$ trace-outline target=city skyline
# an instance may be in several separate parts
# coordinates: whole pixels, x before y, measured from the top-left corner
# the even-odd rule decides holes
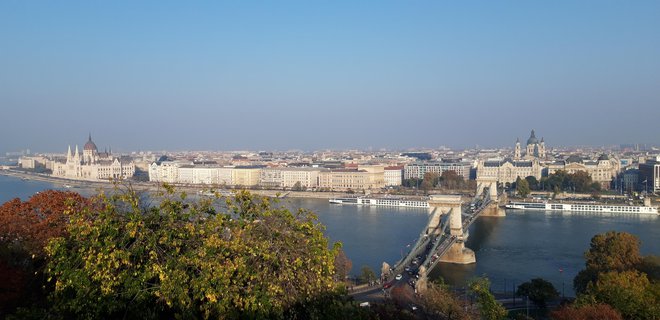
[[[147,148],[129,149],[123,148],[121,144],[114,147],[111,145],[102,144],[100,150],[106,152],[114,150],[120,153],[151,152],[229,152],[301,152],[305,153],[329,151],[334,152],[348,152],[352,151],[365,152],[402,152],[432,150],[446,150],[450,151],[473,150],[498,150],[509,149],[514,150],[516,142],[520,141],[522,146],[526,146],[525,138],[516,137],[513,143],[497,146],[490,146],[488,147],[477,144],[460,148],[455,147],[453,148],[447,145],[429,146],[420,146],[422,147],[411,146],[400,148],[375,148],[371,147],[359,148],[333,148],[311,149],[292,148],[284,149],[257,149],[253,148],[231,149],[193,149],[179,148],[145,149]],[[549,150],[588,149],[599,150],[597,149],[612,150],[626,148],[641,151],[645,150],[650,151],[660,148],[658,145],[641,144],[631,143],[627,144],[591,145],[548,145]],[[64,154],[61,144],[60,147],[53,150],[37,150],[29,147],[20,149],[10,150],[0,150],[4,154],[5,152],[9,154]],[[78,149],[82,150],[84,143],[74,142],[65,145],[72,150]],[[90,132],[87,139],[92,139],[92,135]],[[542,140],[546,137],[539,136]]]
[[[594,4],[563,1],[550,4],[524,3],[508,6],[490,2],[446,4],[432,2],[406,3],[388,2],[276,3],[221,3],[190,5],[121,2],[105,3],[37,3],[5,2],[0,5],[0,40],[5,44],[0,52],[0,107],[2,111],[0,153],[28,148],[36,151],[59,152],[64,144],[84,143],[80,137],[91,130],[103,145],[119,150],[316,150],[437,148],[442,145],[458,149],[479,145],[486,148],[512,147],[512,138],[524,139],[531,128],[549,141],[548,146],[641,144],[660,145],[660,91],[660,40],[657,36],[660,3],[649,1],[630,3],[603,1]]]

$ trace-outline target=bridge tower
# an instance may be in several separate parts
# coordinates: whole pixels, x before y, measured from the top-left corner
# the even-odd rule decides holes
[[[474,252],[464,246],[464,242],[467,238],[463,232],[461,200],[461,197],[456,195],[432,195],[428,203],[444,214],[449,214],[449,220],[450,236],[456,237],[456,241],[442,257],[440,257],[440,261],[444,262],[460,264],[468,264],[475,263],[476,260]],[[438,214],[437,225],[441,222]],[[429,226],[429,231],[433,224],[432,222]]]
[[[504,209],[501,208],[497,188],[498,181],[497,178],[491,177],[479,177],[477,180],[477,196],[481,195],[487,189],[488,195],[492,202],[483,210],[482,216],[502,217],[506,215]],[[503,198],[502,201],[506,201]]]

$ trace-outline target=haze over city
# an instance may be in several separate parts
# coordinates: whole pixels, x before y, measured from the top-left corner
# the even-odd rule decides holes
[[[205,3],[196,5],[156,2],[5,2],[0,3],[0,66],[1,152],[25,149],[62,152],[66,145],[80,143],[90,130],[105,145],[125,150],[197,149],[216,150],[256,150],[380,148],[511,146],[513,137],[524,138],[533,127],[554,145],[608,145],[624,143],[658,144],[660,111],[660,18],[659,1],[531,2],[504,3],[487,1],[445,4],[431,1],[409,2],[348,2]]]

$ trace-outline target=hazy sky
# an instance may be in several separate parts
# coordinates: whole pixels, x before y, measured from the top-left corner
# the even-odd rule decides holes
[[[660,1],[232,1],[228,3],[172,1],[9,1],[0,1],[0,152],[28,148],[37,151],[64,151],[68,144],[84,144],[90,130],[98,146],[124,150],[152,149],[263,150],[346,148],[395,148],[418,147],[511,146],[518,136],[524,141],[532,128],[549,145],[605,145],[633,142],[660,144]]]

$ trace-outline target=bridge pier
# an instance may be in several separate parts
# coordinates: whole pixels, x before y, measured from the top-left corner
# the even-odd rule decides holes
[[[501,207],[498,201],[496,201],[486,206],[481,214],[481,216],[488,217],[502,217],[506,216],[505,210]]]
[[[466,237],[463,231],[461,200],[461,196],[451,195],[433,195],[430,199],[429,204],[449,214],[449,220],[450,236],[455,237],[457,240],[438,261],[458,264],[467,264],[476,263],[476,258],[474,252],[464,246],[464,241]]]
[[[474,251],[464,246],[464,241],[456,241],[439,260],[441,262],[457,264],[469,264],[476,263],[476,257]]]
[[[502,217],[506,216],[504,209],[500,207],[500,203],[503,203],[507,200],[503,199],[499,200],[497,189],[497,178],[486,178],[482,177],[477,179],[477,195],[481,194],[486,190],[491,201],[491,203],[485,207],[481,215],[483,216],[498,217]]]

